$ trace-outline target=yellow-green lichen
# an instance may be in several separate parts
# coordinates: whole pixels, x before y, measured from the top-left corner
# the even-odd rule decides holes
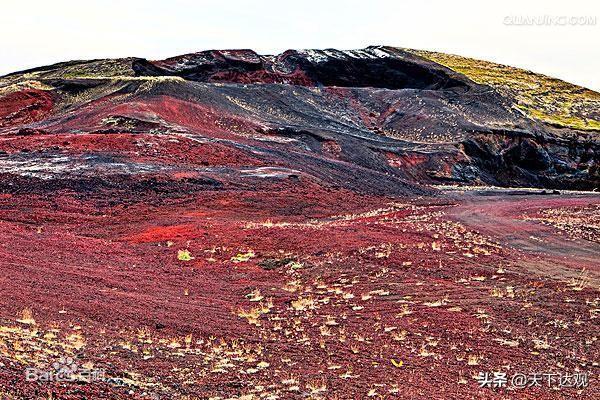
[[[406,49],[408,51],[447,67],[467,77],[477,83],[491,86],[499,92],[515,99],[517,107],[531,118],[560,127],[582,130],[600,130],[600,119],[598,110],[600,110],[600,93],[550,77],[521,69],[499,64],[454,55],[427,51]]]

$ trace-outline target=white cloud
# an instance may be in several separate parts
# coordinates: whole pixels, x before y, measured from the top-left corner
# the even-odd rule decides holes
[[[504,0],[500,2],[425,0],[414,2],[372,0],[368,2],[351,0],[309,0],[294,2],[267,0],[252,2],[234,0],[217,2],[182,0],[168,1],[146,0],[114,1],[24,0],[3,0],[0,18],[0,74],[31,67],[72,59],[137,56],[155,59],[199,50],[221,48],[252,48],[262,53],[277,53],[289,48],[358,48],[373,44],[384,44],[449,52],[494,61],[525,68],[600,90],[600,45],[600,3],[594,0],[550,0],[542,1]],[[545,16],[553,17],[566,16],[590,16],[598,19],[595,26],[509,26],[504,23],[507,16]]]

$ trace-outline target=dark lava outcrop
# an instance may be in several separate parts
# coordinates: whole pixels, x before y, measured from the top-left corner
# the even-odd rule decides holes
[[[150,62],[145,60],[137,60],[131,65],[137,76],[179,76],[189,80],[204,82],[257,83],[279,83],[310,86],[361,87],[396,89],[431,89],[468,88],[469,84],[463,77],[433,62],[428,62],[413,55],[394,48],[380,48],[375,47],[357,51],[315,50],[299,51],[289,50],[277,56],[261,56],[250,50],[232,51],[208,51],[180,56],[161,61]]]

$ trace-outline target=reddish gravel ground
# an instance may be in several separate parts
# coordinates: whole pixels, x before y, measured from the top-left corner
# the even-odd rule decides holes
[[[545,210],[599,205],[598,197],[574,196],[448,196],[451,200],[400,201],[306,187],[296,192],[207,192],[154,205],[149,201],[109,207],[65,192],[51,199],[25,195],[3,196],[0,200],[1,309],[0,346],[3,366],[0,381],[6,398],[436,398],[467,398],[588,399],[598,396],[597,365],[598,244],[576,237],[565,238],[563,231],[524,217]],[[591,374],[588,388],[559,390],[540,387],[513,390],[478,388],[477,373],[495,371],[532,373],[585,371]],[[27,366],[44,365],[66,355],[74,357],[77,363],[106,371],[107,382],[27,383],[23,372]],[[188,250],[192,260],[178,260],[178,250]]]

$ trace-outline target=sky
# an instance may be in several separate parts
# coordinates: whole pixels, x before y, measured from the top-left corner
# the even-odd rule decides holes
[[[2,0],[0,19],[0,74],[67,60],[134,56],[155,59],[209,49],[228,49],[251,48],[262,54],[276,54],[288,49],[325,48],[352,49],[375,45],[387,45],[452,53],[519,67],[552,76],[600,91],[600,0],[500,0],[495,2],[480,0],[421,0],[417,1],[351,0],[246,1],[242,0],[203,1],[179,0],[112,0],[100,1],[78,0]]]

